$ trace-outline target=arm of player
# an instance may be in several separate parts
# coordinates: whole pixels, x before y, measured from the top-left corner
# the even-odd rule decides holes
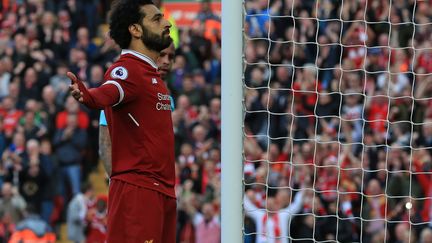
[[[69,72],[68,71],[67,75],[71,80],[70,91],[71,89],[71,94],[74,98],[88,107],[94,109],[98,109],[100,110],[106,108],[104,107],[112,106],[118,103],[121,97],[119,90],[116,86],[112,84],[107,85],[103,85],[97,88],[88,89],[84,86],[83,82],[76,77],[73,73]]]
[[[109,131],[107,126],[100,125],[99,128],[99,156],[103,163],[103,165],[109,177],[111,176],[112,169],[111,154],[112,153],[111,140],[109,135]]]

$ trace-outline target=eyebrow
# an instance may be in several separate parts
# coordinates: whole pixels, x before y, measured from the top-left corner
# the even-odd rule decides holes
[[[155,14],[152,18],[154,20],[158,18],[164,17],[163,16],[163,14],[159,13]]]

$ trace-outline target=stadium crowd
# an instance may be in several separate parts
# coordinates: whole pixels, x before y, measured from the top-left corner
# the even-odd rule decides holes
[[[432,149],[432,113],[430,101],[432,90],[432,13],[429,9],[430,1],[375,0],[345,1],[247,0],[246,4],[245,81],[245,167],[245,242],[252,242],[301,242],[332,241],[347,242],[432,242]],[[106,33],[106,15],[110,1],[75,0],[61,1],[46,0],[12,1],[0,1],[0,177],[1,190],[0,207],[0,242],[7,242],[11,235],[32,222],[50,225],[57,235],[61,223],[83,225],[76,229],[86,234],[87,242],[103,242],[105,229],[106,195],[96,195],[88,183],[88,175],[98,164],[97,143],[99,113],[85,108],[68,95],[69,80],[65,74],[69,70],[75,73],[91,87],[101,86],[104,72],[120,51]],[[207,1],[203,1],[201,11],[193,25],[179,28],[174,64],[167,82],[177,106],[172,114],[176,138],[178,215],[178,242],[220,242],[220,236],[220,64],[221,50],[219,32],[208,31],[207,21],[220,21],[209,9]]]
[[[432,85],[432,22],[431,1],[374,0],[342,1],[246,0],[245,91],[245,176],[246,242],[432,242],[432,149],[431,91]]]
[[[75,101],[68,93],[69,80],[66,75],[67,70],[74,72],[90,87],[96,87],[102,84],[105,71],[121,51],[107,35],[107,13],[111,1],[76,0],[60,1],[47,0],[11,1],[0,1],[0,185],[1,190],[0,205],[0,243],[31,236],[28,230],[50,239],[53,233],[59,238],[61,224],[68,223],[68,239],[74,242],[105,242],[107,194],[97,195],[89,181],[89,175],[98,166],[98,138],[99,112],[89,110]],[[220,242],[219,209],[220,186],[220,39],[220,18],[212,12],[208,1],[203,1],[197,17],[192,26],[181,28],[173,32],[175,36],[176,54],[171,74],[167,80],[176,107],[172,114],[176,141],[176,168],[178,179],[176,188],[179,202],[178,225],[178,242]],[[207,31],[209,21],[216,31]],[[161,1],[153,2],[164,9]],[[163,10],[168,19],[168,10]]]

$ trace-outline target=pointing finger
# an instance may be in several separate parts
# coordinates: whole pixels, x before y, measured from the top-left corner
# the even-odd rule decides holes
[[[74,74],[71,72],[67,72],[66,74],[71,81],[72,85],[73,84],[77,83],[78,79],[75,74]]]

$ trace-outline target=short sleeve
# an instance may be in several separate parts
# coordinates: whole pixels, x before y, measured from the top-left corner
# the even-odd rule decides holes
[[[174,100],[172,96],[169,96],[170,100],[171,107],[171,111],[174,111],[175,109],[175,105]]]
[[[104,111],[102,111],[100,112],[100,116],[99,125],[102,126],[107,126],[107,122]]]
[[[135,70],[134,66],[126,63],[122,63],[122,64],[113,68],[105,74],[105,81],[103,85],[111,84],[115,86],[118,90],[119,94],[119,99],[117,103],[112,106],[117,105],[121,103],[125,103],[135,98],[139,95],[138,91],[137,82],[139,82],[137,75],[137,71]]]

